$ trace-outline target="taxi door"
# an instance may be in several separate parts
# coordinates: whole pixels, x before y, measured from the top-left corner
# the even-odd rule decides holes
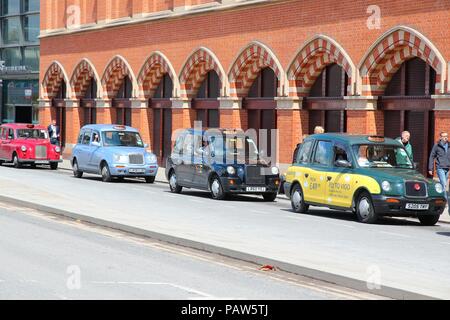
[[[346,208],[351,208],[352,202],[354,184],[353,180],[354,176],[352,173],[353,169],[350,167],[341,167],[337,165],[337,161],[342,160],[348,161],[351,165],[351,157],[350,148],[346,145],[340,143],[336,143],[333,148],[333,156],[332,167],[327,176],[328,184],[327,182],[326,200],[329,205]]]
[[[77,153],[78,166],[80,170],[89,171],[89,157],[90,145],[92,129],[86,129],[83,134],[81,142],[82,143],[77,146],[78,151]]]
[[[312,153],[315,141],[314,140],[310,140],[303,143],[298,151],[298,154],[296,158],[296,163],[291,167],[289,169],[286,175],[286,181],[291,182],[298,181],[302,188],[305,201],[311,201],[312,197],[309,191],[310,176],[312,171],[310,167],[311,163],[311,153]]]
[[[100,163],[103,157],[103,153],[101,152],[102,148],[101,146],[102,142],[102,138],[99,131],[94,130],[92,134],[88,158],[89,158],[88,163],[89,169],[92,171],[97,171],[100,166]]]
[[[0,159],[5,159],[7,158],[6,155],[4,143],[6,135],[7,129],[2,127],[0,127]]]
[[[313,154],[312,162],[310,166],[311,170],[309,178],[309,185],[307,190],[304,190],[305,196],[305,200],[315,203],[320,204],[328,204],[326,198],[327,183],[329,178],[328,174],[331,169],[331,163],[333,152],[333,143],[330,141],[322,140],[318,140],[315,147],[315,150]],[[307,200],[306,194],[308,194],[310,200]]]

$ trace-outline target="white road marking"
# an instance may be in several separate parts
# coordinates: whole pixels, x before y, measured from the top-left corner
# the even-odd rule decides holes
[[[407,238],[411,238],[413,237],[402,234],[390,232],[384,231],[379,231],[379,233],[387,234],[390,235],[400,237]]]
[[[94,284],[115,285],[155,285],[170,286],[187,292],[196,294],[204,297],[211,298],[215,298],[215,297],[207,293],[200,291],[196,289],[171,283],[161,282],[148,282],[142,281],[144,282],[134,281],[130,282],[126,281],[92,281],[90,282]]]

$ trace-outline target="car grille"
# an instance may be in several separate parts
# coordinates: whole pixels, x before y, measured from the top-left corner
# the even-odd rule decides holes
[[[261,184],[264,185],[265,183],[265,176],[262,171],[261,169],[263,169],[261,167],[253,166],[247,166],[246,169],[246,184],[249,185]]]
[[[426,197],[427,195],[427,188],[426,184],[422,182],[408,181],[405,183],[406,196],[409,197]],[[420,187],[419,191],[418,189],[417,191],[415,187],[417,185],[421,186]]]
[[[36,146],[35,151],[35,158],[38,159],[43,159],[47,158],[47,147],[45,146]]]
[[[144,158],[143,154],[130,154],[129,157],[129,163],[132,164],[144,164]]]

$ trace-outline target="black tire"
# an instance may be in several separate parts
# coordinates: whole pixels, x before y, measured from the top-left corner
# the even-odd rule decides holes
[[[101,168],[102,181],[105,182],[110,182],[112,181],[112,177],[110,172],[109,167],[107,163],[105,163]]]
[[[291,204],[291,206],[294,212],[299,213],[307,213],[308,209],[309,209],[309,205],[304,202],[304,198],[302,189],[299,184],[295,184],[292,189],[290,196]]]
[[[169,176],[169,183],[170,191],[173,193],[178,193],[178,194],[182,192],[182,187],[178,185],[177,178],[175,171],[172,171]]]
[[[74,177],[79,178],[81,178],[83,176],[83,172],[79,170],[78,164],[76,159],[74,159],[73,162],[73,167],[72,165],[73,173]]]
[[[0,160],[0,166],[3,165],[4,161],[2,160]]]
[[[155,182],[155,178],[157,177],[154,176],[148,176],[150,177],[145,177],[146,184],[147,183],[153,184]]]
[[[425,226],[433,226],[439,221],[440,217],[440,215],[419,215],[418,218],[421,224]]]
[[[370,194],[366,192],[362,192],[358,197],[356,204],[356,213],[358,221],[362,222],[363,223],[371,224],[375,223],[378,219],[378,217],[375,211],[372,200]]]
[[[264,201],[268,202],[272,202],[276,200],[277,196],[277,193],[267,193],[263,194]]]
[[[50,163],[50,166],[51,170],[57,170],[58,168],[58,163]]]
[[[214,176],[210,181],[210,188],[211,194],[213,199],[218,200],[222,200],[226,199],[226,193],[225,193],[219,178],[216,176]]]
[[[22,165],[19,161],[19,159],[16,153],[15,155],[14,153],[13,158],[13,164],[15,168],[21,168],[22,166]]]
[[[30,168],[34,169],[38,166],[34,163],[32,163],[31,165],[30,163]]]

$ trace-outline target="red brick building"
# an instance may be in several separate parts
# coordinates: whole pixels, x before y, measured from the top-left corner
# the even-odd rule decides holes
[[[192,127],[195,120],[202,120],[206,126],[279,129],[279,161],[281,165],[290,162],[295,145],[318,124],[330,131],[375,134],[396,137],[405,129],[411,131],[416,159],[424,169],[427,153],[441,130],[450,129],[450,1],[446,0],[380,0],[375,3],[358,0],[330,1],[297,0],[283,1],[251,0],[41,0],[40,122],[46,124],[54,117],[61,124],[67,150],[74,144],[80,127],[88,123],[126,123],[139,128],[145,140],[162,159],[170,150],[170,133],[177,128]]]

